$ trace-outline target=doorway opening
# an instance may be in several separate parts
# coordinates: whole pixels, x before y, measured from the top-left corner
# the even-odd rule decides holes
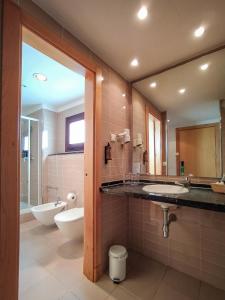
[[[84,168],[85,134],[85,79],[87,70],[75,61],[27,29],[23,27],[22,58],[20,144],[20,269],[19,292],[21,298],[35,298],[37,291],[33,288],[34,284],[42,288],[50,282],[55,285],[55,289],[51,289],[49,298],[63,296],[66,292],[61,270],[66,269],[69,274],[71,284],[68,288],[76,287],[75,281],[78,276],[83,277],[83,247],[84,225]]]

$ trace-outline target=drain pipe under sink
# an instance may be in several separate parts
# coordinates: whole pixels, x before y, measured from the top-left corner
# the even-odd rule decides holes
[[[177,220],[176,215],[172,213],[172,214],[169,215],[169,208],[167,207],[162,207],[163,213],[163,236],[164,238],[168,238],[169,234],[169,227],[170,223],[175,221]]]

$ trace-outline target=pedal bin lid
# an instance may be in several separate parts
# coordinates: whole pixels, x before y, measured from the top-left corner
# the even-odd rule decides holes
[[[109,252],[109,256],[115,258],[120,259],[118,258],[123,258],[127,257],[127,251],[125,247],[120,245],[114,245],[110,247]]]

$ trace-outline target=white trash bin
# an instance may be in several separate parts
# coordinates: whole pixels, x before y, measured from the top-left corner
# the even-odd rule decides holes
[[[126,276],[126,260],[128,256],[128,254],[126,248],[120,245],[113,245],[115,246],[111,246],[109,252],[109,275],[113,282],[118,283],[124,280]]]

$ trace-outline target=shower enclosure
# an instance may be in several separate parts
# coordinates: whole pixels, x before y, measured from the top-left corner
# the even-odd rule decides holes
[[[21,117],[21,129],[20,150],[21,157],[20,166],[20,212],[25,212],[29,211],[29,208],[40,203],[40,155],[39,130],[39,121],[38,119],[22,116]]]

